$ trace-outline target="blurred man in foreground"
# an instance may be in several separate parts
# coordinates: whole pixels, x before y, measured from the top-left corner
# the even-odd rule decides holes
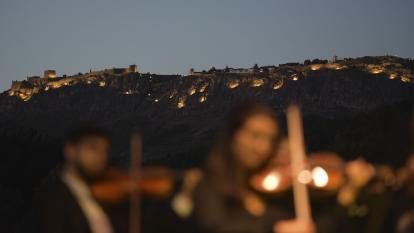
[[[110,141],[109,137],[105,132],[98,128],[92,127],[81,127],[74,130],[69,134],[64,143],[63,153],[65,160],[64,166],[60,176],[55,183],[50,185],[38,202],[39,206],[37,209],[38,215],[38,226],[40,232],[49,233],[64,233],[69,232],[86,233],[105,233],[122,232],[113,222],[111,217],[108,213],[93,197],[90,191],[90,185],[101,178],[105,174],[110,147]]]

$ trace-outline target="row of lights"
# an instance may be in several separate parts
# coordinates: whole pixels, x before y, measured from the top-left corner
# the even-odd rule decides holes
[[[321,188],[325,187],[328,183],[329,181],[329,177],[326,171],[322,167],[316,166],[318,167],[314,167],[311,171],[309,170],[303,170],[298,174],[297,178],[300,183],[305,184],[310,184],[312,181],[315,187]],[[278,188],[281,181],[282,177],[280,173],[276,171],[274,171],[266,175],[262,182],[262,186],[265,190],[269,191],[273,191],[277,189]]]

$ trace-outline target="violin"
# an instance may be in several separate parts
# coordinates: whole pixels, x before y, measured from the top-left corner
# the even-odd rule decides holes
[[[346,181],[345,176],[345,163],[343,159],[338,155],[334,153],[326,152],[320,152],[308,155],[308,168],[311,173],[312,181],[308,183],[311,188],[316,190],[330,193],[334,193],[338,191]]]
[[[109,169],[107,173],[103,178],[92,185],[91,188],[92,195],[99,201],[106,204],[115,204],[128,199],[131,193],[137,190],[144,196],[154,198],[165,198],[169,196],[174,189],[175,175],[172,171],[167,168],[159,166],[154,167],[143,167],[141,170],[140,179],[136,180],[132,178],[129,172],[117,169]]]
[[[300,182],[306,184],[317,193],[334,193],[338,191],[346,181],[345,170],[345,163],[336,153],[323,152],[318,153],[313,153],[308,156],[306,162],[306,167],[303,171],[299,173],[298,178]],[[293,180],[290,161],[286,159],[286,156],[278,154],[271,160],[269,165],[251,177],[250,182],[253,189],[261,193],[268,194],[279,194],[291,189]]]
[[[284,166],[280,166],[276,167],[270,167],[266,168],[259,172],[253,175],[250,180],[250,184],[254,190],[258,191],[259,193],[276,195],[282,193],[291,189],[292,185],[292,178],[291,171],[290,167]]]

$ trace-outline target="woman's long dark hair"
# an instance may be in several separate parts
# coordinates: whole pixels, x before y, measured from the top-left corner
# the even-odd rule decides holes
[[[255,103],[248,102],[240,105],[235,108],[230,112],[227,123],[223,131],[219,136],[207,162],[206,173],[207,171],[207,181],[211,183],[217,190],[225,196],[239,199],[240,191],[249,189],[248,180],[244,180],[251,174],[243,174],[242,178],[238,176],[236,171],[238,163],[233,153],[232,146],[235,134],[241,129],[249,118],[259,115],[264,115],[272,119],[277,123],[277,119],[275,113],[267,106]],[[274,142],[274,146],[278,143]]]

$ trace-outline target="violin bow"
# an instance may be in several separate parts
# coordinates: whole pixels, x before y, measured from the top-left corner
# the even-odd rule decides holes
[[[311,210],[309,201],[308,190],[306,184],[300,182],[298,178],[300,173],[305,170],[305,150],[303,134],[302,120],[301,111],[297,105],[290,105],[287,110],[287,116],[289,148],[290,149],[292,169],[293,180],[293,184],[294,202],[295,208],[296,218],[301,220],[310,221],[312,217],[311,216]]]
[[[130,210],[129,233],[140,233],[140,204],[140,192],[139,187],[134,185],[140,180],[141,172],[141,164],[142,148],[142,144],[141,135],[134,133],[131,137],[131,157],[130,166],[131,186],[133,185],[130,196]]]

